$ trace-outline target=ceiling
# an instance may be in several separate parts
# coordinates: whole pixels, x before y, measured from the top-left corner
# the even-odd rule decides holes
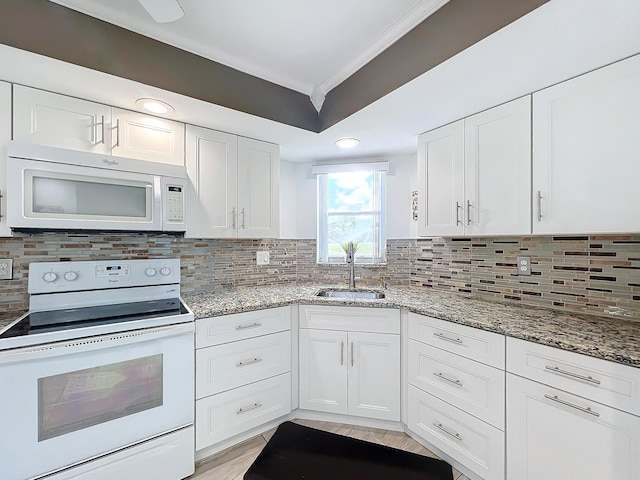
[[[417,134],[640,52],[640,3],[636,0],[617,0],[609,2],[598,0],[551,0],[533,11],[318,133],[138,82],[0,44],[0,79],[33,86],[134,110],[136,98],[150,96],[163,99],[175,107],[174,119],[198,125],[281,144],[281,159],[294,162],[334,160],[346,158],[377,157],[402,153],[416,153]],[[335,145],[335,139],[352,135],[362,140],[358,148],[342,152]],[[313,68],[291,68],[294,73],[301,69],[307,82],[316,82],[326,73],[309,75]],[[420,2],[397,2],[405,7],[395,10],[396,20]],[[282,50],[292,49],[296,55],[295,41]],[[192,1],[180,0],[185,10]],[[106,0],[102,3],[124,3],[119,0]],[[212,4],[241,2],[212,1]],[[326,72],[333,71],[337,63],[327,68]],[[340,12],[339,6],[334,4],[333,12]],[[271,21],[276,14],[264,17]]]
[[[170,23],[156,23],[138,1],[131,0],[51,0],[59,4],[226,65],[252,75],[309,95],[316,84],[326,94],[449,0],[325,0],[319,2],[292,0],[179,0],[185,16]]]

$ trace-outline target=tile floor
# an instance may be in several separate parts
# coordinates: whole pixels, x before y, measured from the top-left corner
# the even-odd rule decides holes
[[[276,429],[272,429],[243,443],[197,463],[195,472],[189,480],[242,480],[244,474],[260,452]],[[300,419],[295,419],[296,423],[330,432],[380,444],[435,458],[438,457],[403,432],[399,432],[344,424]],[[453,473],[454,480],[470,480],[454,468]]]

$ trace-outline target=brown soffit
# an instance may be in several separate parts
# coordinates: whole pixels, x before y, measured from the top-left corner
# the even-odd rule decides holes
[[[321,113],[317,114],[307,95],[243,73],[232,68],[44,0],[3,0],[0,18],[0,43],[195,98],[204,101],[315,132],[326,129],[538,7],[549,0],[452,0],[327,94]]]

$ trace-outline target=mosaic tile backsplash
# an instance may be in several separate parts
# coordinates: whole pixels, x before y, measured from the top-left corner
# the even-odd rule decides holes
[[[640,321],[640,235],[444,239],[436,238],[388,240],[386,266],[357,266],[358,285],[377,287],[386,282],[392,285],[414,286],[463,292],[479,298],[608,316],[621,316]],[[348,271],[345,265],[316,265],[315,240],[196,240],[167,235],[127,234],[75,234],[47,233],[0,239],[0,258],[14,258],[14,280],[0,281],[0,306],[5,310],[27,309],[28,305],[27,285],[28,263],[37,261],[97,260],[171,257],[181,257],[183,294],[237,287],[295,283],[347,283]],[[516,256],[531,256],[532,276],[517,276],[516,271]],[[270,266],[256,266],[256,253],[259,249],[270,251]]]

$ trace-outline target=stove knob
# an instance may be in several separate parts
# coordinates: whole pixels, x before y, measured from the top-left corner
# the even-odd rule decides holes
[[[161,275],[166,276],[167,276],[171,273],[171,269],[167,267],[162,267],[160,271]]]
[[[75,281],[78,277],[78,276],[77,272],[71,271],[69,271],[64,274],[64,279],[68,281]]]
[[[55,282],[58,278],[58,274],[57,274],[54,272],[47,272],[42,277],[44,281],[48,283]]]
[[[156,275],[156,269],[152,268],[148,268],[145,270],[145,274],[149,277],[152,277]]]

